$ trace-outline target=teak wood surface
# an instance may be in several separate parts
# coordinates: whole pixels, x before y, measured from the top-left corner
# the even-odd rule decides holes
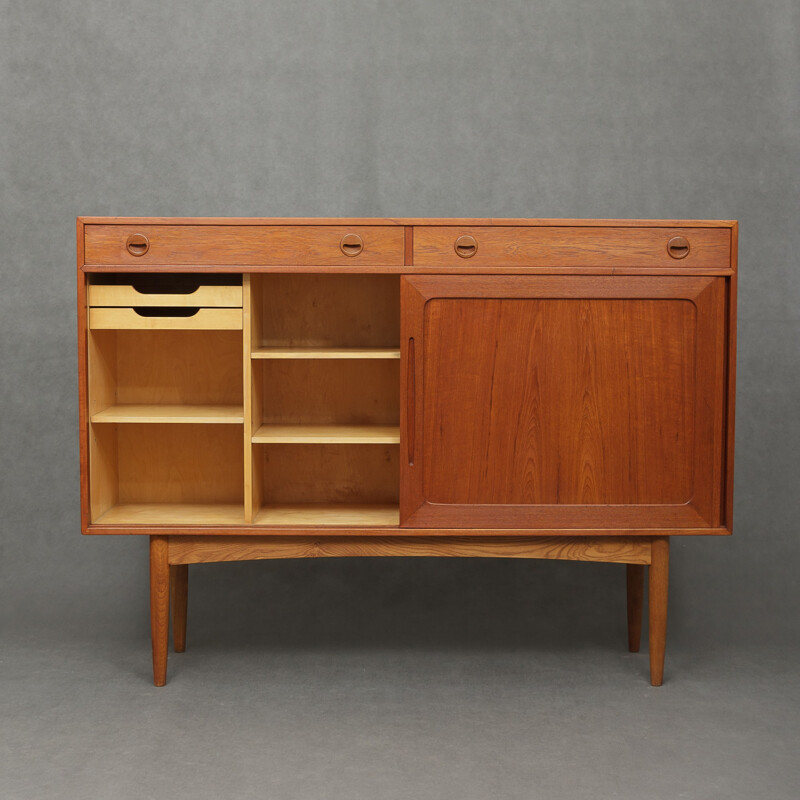
[[[81,523],[84,534],[149,534],[154,682],[165,684],[170,607],[176,653],[185,649],[189,564],[229,560],[353,556],[427,556],[568,559],[626,564],[628,649],[638,651],[647,567],[651,683],[663,682],[670,536],[731,533],[732,513],[738,225],[734,221],[666,220],[145,218],[81,217],[77,222]]]

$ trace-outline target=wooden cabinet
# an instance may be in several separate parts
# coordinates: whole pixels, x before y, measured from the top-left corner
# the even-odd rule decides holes
[[[669,536],[731,531],[737,224],[705,221],[373,220],[259,220],[78,218],[78,258],[82,527],[88,534],[142,534],[150,537],[154,682],[165,683],[170,593],[177,651],[184,648],[189,564],[242,559],[375,555],[479,556],[609,561],[627,565],[629,647],[638,650],[645,566],[649,568],[651,681],[661,684],[665,638]]]

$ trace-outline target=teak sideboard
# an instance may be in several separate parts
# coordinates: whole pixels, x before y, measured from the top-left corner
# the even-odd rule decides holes
[[[626,564],[629,649],[639,649],[646,566],[648,573],[650,683],[663,683],[670,536],[730,534],[732,521],[737,225],[734,221],[463,219],[281,219],[80,217],[77,224],[82,533],[142,534],[150,537],[150,592],[154,683],[165,685],[171,605],[174,650],[185,649],[188,564],[237,560],[334,556],[466,556],[565,559]]]

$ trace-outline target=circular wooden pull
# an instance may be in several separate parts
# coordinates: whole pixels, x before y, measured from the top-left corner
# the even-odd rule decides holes
[[[476,254],[478,247],[476,239],[469,235],[462,235],[455,240],[454,247],[456,254],[463,258],[470,258]]]
[[[350,233],[344,236],[340,243],[340,249],[346,256],[353,257],[359,255],[363,249],[363,240],[359,235]]]
[[[129,236],[126,241],[126,247],[129,253],[134,256],[142,256],[149,250],[149,240],[145,235],[136,233]]]
[[[685,258],[689,254],[690,248],[688,240],[682,236],[675,236],[668,241],[667,246],[668,253],[672,258],[679,259]]]

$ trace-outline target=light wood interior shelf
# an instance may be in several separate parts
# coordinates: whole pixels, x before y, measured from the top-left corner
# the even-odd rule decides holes
[[[192,504],[141,503],[137,504],[121,504],[112,507],[94,521],[99,524],[119,525],[170,524],[215,525],[242,524],[244,520],[244,510],[242,505],[232,504]]]
[[[253,443],[270,444],[268,443],[301,444],[315,443],[326,444],[395,444],[400,442],[399,426],[387,425],[350,425],[328,424],[263,424],[256,431],[252,439]]]
[[[92,423],[175,423],[242,424],[244,420],[244,411],[242,405],[173,405],[151,404],[121,404],[111,406],[92,415],[91,419]]]
[[[260,347],[252,352],[252,359],[400,359],[400,348],[346,348],[324,347],[282,347],[271,346],[267,347]]]
[[[255,524],[279,526],[337,526],[399,526],[399,506],[389,504],[385,505],[327,504],[270,505],[262,507],[255,516]]]

